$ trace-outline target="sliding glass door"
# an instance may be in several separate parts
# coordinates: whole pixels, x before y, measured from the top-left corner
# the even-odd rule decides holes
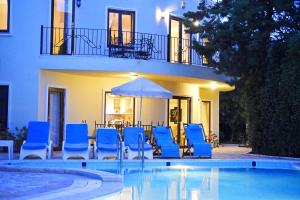
[[[177,144],[180,144],[180,146],[184,146],[185,144],[185,140],[184,129],[183,125],[189,123],[190,123],[191,109],[191,99],[190,97],[186,97],[174,96],[173,98],[169,100],[168,107],[169,107],[168,122],[168,126],[170,126],[172,130],[173,136],[175,139]]]

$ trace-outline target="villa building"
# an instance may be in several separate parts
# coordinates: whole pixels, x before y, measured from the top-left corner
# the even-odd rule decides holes
[[[142,124],[162,124],[171,126],[174,135],[178,143],[183,145],[183,123],[203,123],[206,135],[213,133],[219,136],[219,92],[233,90],[233,86],[227,85],[228,77],[215,73],[214,69],[206,65],[206,58],[199,55],[191,48],[193,39],[202,42],[200,37],[185,32],[185,26],[183,22],[183,13],[196,9],[199,1],[193,0],[38,0],[23,1],[8,0],[0,0],[0,128],[13,130],[17,127],[26,126],[30,120],[50,121],[51,135],[55,147],[60,147],[64,134],[64,124],[69,123],[80,123],[84,120],[89,126],[89,134],[94,134],[95,122],[101,124],[105,123],[114,124],[124,123],[137,124],[139,109],[139,99],[131,97],[120,97],[111,95],[111,88],[119,85],[141,76],[151,80],[171,91],[174,95],[172,99],[143,99],[143,109]]]

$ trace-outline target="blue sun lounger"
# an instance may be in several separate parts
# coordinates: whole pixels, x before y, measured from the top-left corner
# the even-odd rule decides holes
[[[125,127],[124,130],[124,143],[126,150],[127,148],[128,155],[128,159],[132,159],[136,157],[138,157],[138,143],[139,135],[142,134],[142,137],[145,138],[144,133],[144,129],[141,127]],[[145,142],[144,143],[144,157],[148,158],[149,159],[153,159],[152,146]]]
[[[186,126],[184,126],[185,134],[185,136],[187,140],[188,148],[186,152],[183,153],[187,153],[191,156],[192,155],[195,157],[207,157],[211,158],[212,156],[212,148],[211,144],[206,143],[205,138],[205,136],[203,128],[201,124],[189,124]],[[193,152],[190,150],[193,149]]]
[[[168,127],[160,126],[158,126],[153,128],[154,138],[156,145],[158,151],[159,149],[161,153],[161,157],[168,158],[179,158],[180,156],[179,145],[175,143],[172,136],[171,129]]]
[[[62,154],[63,161],[71,157],[81,157],[87,160],[89,159],[90,145],[89,146],[88,135],[88,128],[87,124],[67,124],[66,127],[66,132],[65,141],[63,141]]]
[[[23,142],[20,153],[20,159],[24,159],[25,157],[30,155],[39,157],[42,159],[46,159],[48,154],[48,158],[50,158],[51,157],[52,149],[51,150],[52,143],[50,140],[50,136],[49,132],[50,128],[48,122],[35,121],[31,121],[28,125],[28,129],[26,141]]]
[[[119,157],[118,153],[118,149],[117,144],[118,146],[118,140],[120,140],[120,136],[116,128],[100,128],[96,130],[96,140],[95,144],[94,151],[95,158],[101,159],[101,160],[108,157],[114,157],[118,158]],[[122,154],[123,156],[123,151]]]

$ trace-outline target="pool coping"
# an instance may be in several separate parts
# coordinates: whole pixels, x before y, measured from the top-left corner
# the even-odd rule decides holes
[[[268,168],[275,169],[273,168],[286,169],[300,169],[300,159],[260,159],[254,158],[252,159],[165,159],[145,160],[143,168],[158,166],[156,167],[167,166],[186,165],[200,167],[230,167],[234,168],[238,167],[247,168],[251,167],[262,168]],[[141,160],[126,160],[120,165],[119,160],[1,160],[0,165],[9,166],[21,166],[26,167],[27,163],[31,168],[30,164],[37,164],[43,168],[49,168],[54,169],[58,165],[63,165],[56,168],[60,169],[63,167],[72,170],[76,169],[76,171],[80,169],[86,171],[90,170],[89,168],[95,168],[100,165],[101,166],[105,166],[117,168],[132,167],[141,167],[142,165]],[[104,173],[103,175],[104,179],[105,177]]]
[[[88,178],[86,183],[80,183],[80,180],[75,179],[71,185],[66,187],[35,194],[17,198],[18,199],[39,199],[42,197],[47,197],[47,199],[88,199],[95,198],[101,196],[107,195],[121,191],[123,187],[123,181],[122,176],[115,174],[107,172],[88,169],[59,168],[32,167],[28,167],[13,165],[6,165],[0,164],[0,171],[18,172],[22,172],[39,173],[66,174],[74,175],[83,177]],[[84,187],[80,187],[81,191],[78,193],[78,187],[74,186],[77,185],[84,185]]]

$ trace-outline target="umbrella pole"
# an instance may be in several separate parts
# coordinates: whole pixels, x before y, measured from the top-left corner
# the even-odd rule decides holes
[[[140,96],[140,111],[139,120],[141,126],[142,121],[141,123],[142,117],[142,96]]]

